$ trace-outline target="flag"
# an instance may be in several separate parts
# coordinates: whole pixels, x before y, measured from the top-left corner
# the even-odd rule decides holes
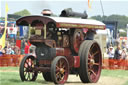
[[[91,8],[91,5],[90,0],[88,0],[88,8]]]
[[[5,47],[6,35],[7,23],[7,15],[9,10],[8,5],[6,2],[5,11],[5,27],[4,32],[0,40],[0,44],[2,47],[3,49]]]

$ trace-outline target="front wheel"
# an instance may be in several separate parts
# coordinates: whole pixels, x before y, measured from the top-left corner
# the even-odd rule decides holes
[[[102,56],[100,47],[96,41],[92,40],[85,40],[81,45],[79,50],[80,62],[79,74],[80,78],[83,83],[95,83],[99,80],[101,72],[102,62]]]
[[[25,56],[21,62],[19,71],[21,80],[24,81],[35,81],[37,77],[37,73],[38,72],[34,71],[34,67],[35,57],[30,55],[26,55],[28,56]]]
[[[54,83],[57,84],[63,84],[67,81],[69,72],[69,66],[68,62],[66,58],[62,56],[57,56],[53,61],[51,67],[51,77]]]

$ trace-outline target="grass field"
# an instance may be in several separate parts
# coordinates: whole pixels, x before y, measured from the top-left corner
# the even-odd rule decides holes
[[[128,85],[128,69],[127,71],[125,70],[102,70],[102,75],[100,76],[104,76],[117,77],[123,79],[127,79],[127,80],[124,84],[124,85]],[[108,82],[109,82],[109,81],[108,80]]]
[[[39,74],[37,79],[36,82],[21,82],[18,70],[20,69],[17,67],[0,67],[0,85],[55,85],[52,83],[48,82],[44,81],[44,80],[41,74]],[[127,83],[126,81],[123,85],[128,85],[128,71],[120,70],[102,70],[102,72],[101,76],[115,77],[113,78],[117,77],[123,79],[127,79]]]

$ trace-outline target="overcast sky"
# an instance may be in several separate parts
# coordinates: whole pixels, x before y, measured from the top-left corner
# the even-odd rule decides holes
[[[84,12],[82,11],[86,10],[88,15],[90,16],[88,17],[96,15],[103,15],[100,3],[100,0],[90,0],[91,6],[92,6],[90,10],[88,7],[88,3],[87,1],[89,0],[0,0],[0,16],[5,16],[5,2],[9,4],[8,5],[9,9],[10,9],[8,13],[11,14],[13,14],[15,12],[20,11],[24,9],[26,9],[30,11],[32,15],[40,15],[41,11],[46,8],[52,9],[50,10],[55,14],[59,15],[63,9],[67,8],[71,8],[74,10],[72,11],[80,12]],[[117,14],[124,15],[128,16],[128,0],[101,0],[103,5],[105,15]]]

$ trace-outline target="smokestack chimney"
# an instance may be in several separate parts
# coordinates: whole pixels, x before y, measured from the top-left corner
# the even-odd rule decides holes
[[[75,12],[71,9],[73,8],[68,8],[63,10],[62,11],[60,15],[60,17],[80,17],[84,19],[86,19],[88,16],[85,10],[84,13],[81,13]]]

